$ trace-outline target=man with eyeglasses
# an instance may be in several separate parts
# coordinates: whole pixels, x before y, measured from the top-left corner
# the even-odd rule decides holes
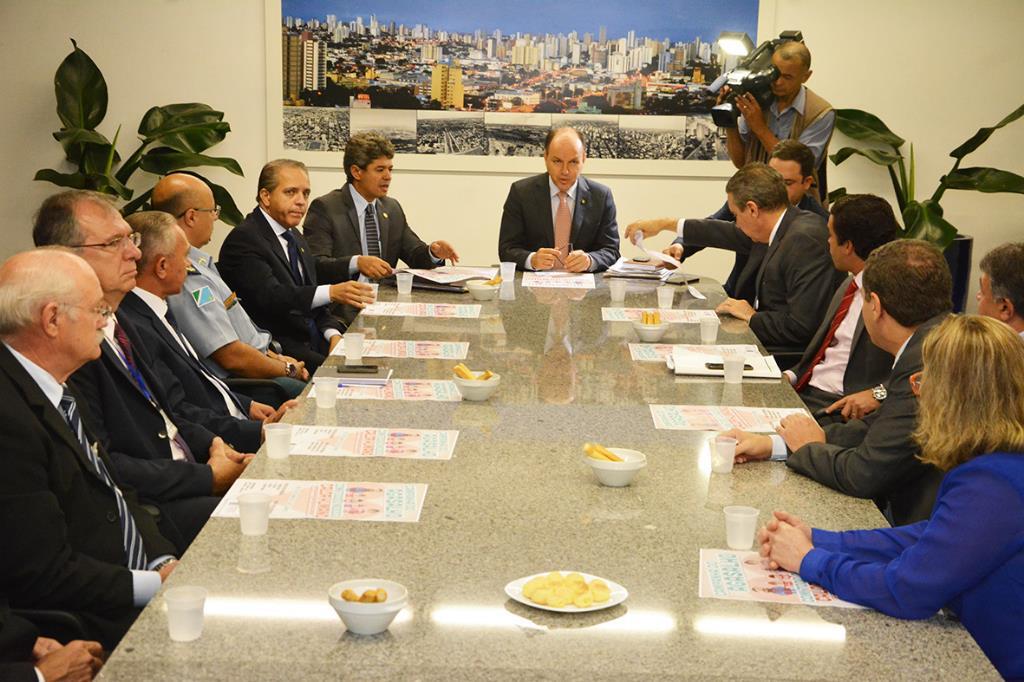
[[[230,377],[272,379],[281,386],[289,398],[297,397],[305,387],[309,376],[304,362],[283,354],[269,332],[256,326],[238,296],[221,277],[212,256],[200,250],[211,241],[215,222],[221,213],[210,188],[201,178],[185,173],[174,173],[164,177],[154,186],[151,203],[153,209],[171,214],[184,232],[191,246],[188,256],[190,263],[180,295],[170,296],[167,301],[181,331],[218,377],[222,379]],[[255,397],[268,402],[268,396],[259,395]]]
[[[1002,244],[984,256],[980,264],[981,273],[977,297],[978,313],[1002,321],[1013,329],[1024,339],[1024,242]]]
[[[156,504],[161,509],[161,530],[183,550],[201,529],[224,493],[242,472],[251,458],[226,445],[206,425],[207,412],[189,403],[180,384],[173,378],[164,381],[154,372],[152,360],[131,323],[113,318],[106,323],[100,357],[84,364],[68,380],[82,399],[78,408],[88,429],[109,453],[117,474],[137,491],[143,500]],[[91,266],[98,277],[106,305],[115,311],[136,283],[139,235],[134,233],[107,196],[84,190],[70,190],[47,197],[37,213],[32,236],[37,246],[59,245],[71,248]]]

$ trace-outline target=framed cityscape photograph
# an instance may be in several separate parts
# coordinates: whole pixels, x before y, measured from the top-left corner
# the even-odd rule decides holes
[[[710,86],[743,58],[724,51],[718,40],[724,33],[757,41],[759,16],[773,0],[652,0],[634,4],[613,0],[565,0],[555,3],[527,0],[513,2],[457,0],[372,2],[368,0],[266,0],[268,141],[270,157],[289,156],[316,168],[338,168],[349,135],[373,129],[390,137],[405,169],[482,172],[532,170],[543,153],[544,139],[550,128],[571,125],[586,135],[590,174],[728,176],[733,169],[725,149],[725,133],[711,122],[716,93]]]

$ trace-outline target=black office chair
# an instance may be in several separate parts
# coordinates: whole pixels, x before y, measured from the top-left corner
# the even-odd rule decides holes
[[[12,613],[32,623],[39,631],[42,636],[49,637],[65,643],[75,640],[86,640],[91,638],[83,621],[75,614],[67,611],[48,609],[37,609],[11,608]]]

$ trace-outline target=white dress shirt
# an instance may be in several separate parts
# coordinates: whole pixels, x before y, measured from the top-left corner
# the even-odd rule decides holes
[[[809,385],[826,392],[840,395],[844,394],[844,377],[852,349],[852,344],[858,321],[861,316],[864,298],[861,292],[863,270],[854,277],[857,287],[846,316],[837,329],[831,344],[826,350],[821,362],[813,368]]]
[[[556,224],[558,210],[560,203],[560,194],[561,190],[556,186],[549,176],[548,178],[552,218],[552,227]],[[571,226],[574,214],[578,184],[578,180],[566,191],[568,208],[570,217],[570,224]],[[527,269],[533,270],[537,269],[533,265],[533,257],[536,252],[531,252],[526,260],[524,264]]]

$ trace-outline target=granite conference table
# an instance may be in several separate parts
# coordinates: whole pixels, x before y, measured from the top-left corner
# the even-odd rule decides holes
[[[775,381],[726,386],[721,380],[675,379],[662,364],[631,362],[626,343],[638,341],[629,323],[602,322],[601,307],[610,305],[608,288],[599,275],[597,290],[523,289],[517,281],[513,299],[484,302],[479,320],[360,316],[354,326],[377,338],[469,341],[468,366],[500,372],[503,384],[488,402],[338,401],[336,411],[318,410],[310,399],[287,416],[292,423],[460,430],[451,461],[300,457],[269,461],[261,451],[245,473],[245,478],[428,483],[429,488],[418,524],[273,519],[265,539],[242,538],[237,519],[211,519],[168,582],[168,586],[195,584],[209,589],[203,638],[187,644],[168,639],[162,593],[148,606],[102,670],[103,680],[542,679],[574,680],[651,678],[806,679],[998,679],[994,670],[962,625],[942,616],[919,622],[898,621],[873,611],[698,599],[698,551],[725,547],[722,507],[735,503],[759,507],[763,523],[771,509],[783,508],[822,528],[837,529],[879,526],[885,522],[872,503],[838,494],[773,462],[739,466],[729,475],[711,474],[706,432],[654,430],[648,403],[800,406],[794,391]],[[630,590],[626,602],[606,610],[568,615],[533,609],[509,599],[502,588],[514,579],[548,570],[577,570],[612,579]],[[383,578],[401,582],[409,589],[409,605],[385,633],[370,638],[348,634],[326,600],[329,585],[351,578]],[[646,452],[648,465],[628,488],[598,486],[579,449],[587,440]],[[449,379],[454,361],[386,359],[398,378]],[[725,296],[715,282],[698,283],[708,300],[677,293],[676,308],[710,308]],[[625,307],[656,307],[654,283],[630,282]],[[755,343],[745,323],[723,323],[719,343]],[[698,343],[698,324],[674,325],[662,342]],[[474,303],[469,296],[415,291],[410,301]],[[249,575],[237,569],[255,561],[268,571]],[[381,301],[396,300],[395,289],[381,288]],[[331,374],[337,357],[320,371]]]

